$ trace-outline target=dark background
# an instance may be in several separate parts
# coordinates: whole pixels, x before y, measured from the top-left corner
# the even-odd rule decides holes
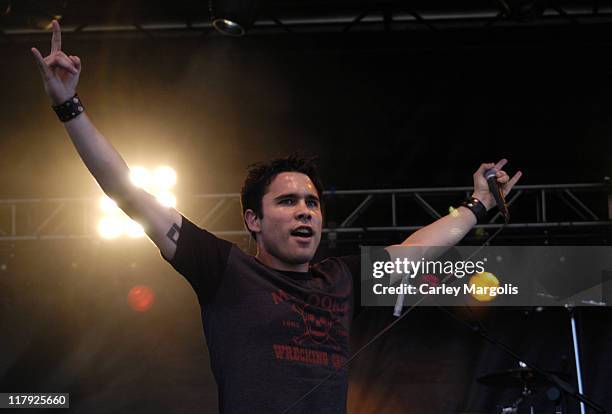
[[[296,151],[317,156],[326,187],[341,189],[399,188],[469,185],[478,164],[508,157],[507,172],[523,171],[522,185],[597,182],[612,174],[612,79],[610,26],[600,25],[581,28],[573,27],[513,30],[377,33],[274,35],[228,39],[213,35],[184,38],[135,38],[63,36],[64,49],[84,61],[79,92],[93,121],[130,164],[172,164],[179,174],[178,197],[199,193],[238,192],[247,164]],[[212,412],[216,406],[216,394],[200,324],[197,301],[188,284],[164,262],[151,242],[141,242],[59,241],[0,242],[5,269],[0,274],[0,392],[70,392],[73,412]],[[478,375],[516,367],[517,363],[487,344],[440,309],[418,309],[351,364],[350,413],[492,413],[517,398],[519,390],[495,390],[475,383]],[[0,44],[0,88],[3,98],[0,104],[0,198],[99,196],[101,192],[77,156],[46,98],[29,47],[47,51],[50,35]],[[455,308],[457,317],[481,319],[494,335],[546,369],[567,372],[574,383],[570,324],[564,309],[481,310],[474,315]],[[610,409],[610,314],[606,308],[579,311],[585,389],[591,398]],[[352,334],[354,350],[392,320],[389,309],[360,314]],[[127,291],[136,284],[148,284],[157,295],[150,312],[134,313],[126,303]],[[553,412],[551,404],[538,395],[535,412]],[[356,244],[329,253],[357,252]],[[578,412],[576,402],[569,400],[569,412]]]

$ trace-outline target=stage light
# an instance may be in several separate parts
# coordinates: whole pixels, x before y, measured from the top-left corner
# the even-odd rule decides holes
[[[255,20],[258,6],[258,1],[254,0],[209,0],[209,8],[213,27],[221,34],[229,36],[243,36],[253,24]]]
[[[124,226],[123,231],[128,237],[133,238],[143,237],[145,234],[144,228],[138,223],[132,220],[128,220],[124,222]]]
[[[132,183],[136,186],[145,189],[149,187],[151,182],[150,178],[150,174],[147,169],[143,167],[137,166],[130,168],[130,178]]]
[[[120,236],[122,232],[123,228],[123,224],[121,219],[116,217],[103,217],[100,221],[98,225],[98,231],[101,237],[105,239],[114,239]]]
[[[166,207],[176,207],[176,198],[172,193],[165,191],[164,192],[160,192],[156,194],[156,198],[160,203],[161,204]]]
[[[177,178],[175,170],[170,167],[166,166],[159,166],[154,172],[154,182],[156,187],[161,190],[166,190],[174,186]]]
[[[120,213],[121,211],[114,200],[111,199],[107,196],[103,196],[100,198],[99,205],[100,207],[103,212],[109,215],[114,215]]]
[[[177,203],[176,197],[170,190],[176,184],[177,176],[175,170],[168,166],[160,166],[151,172],[147,168],[140,166],[135,166],[130,169],[130,179],[133,184],[153,195],[160,204],[166,207],[176,207]],[[115,201],[104,195],[99,202],[99,206],[103,214],[98,225],[98,231],[101,237],[108,239],[115,239],[122,235],[131,238],[136,238],[143,237],[145,234],[143,227],[129,218],[126,214],[122,212]]]

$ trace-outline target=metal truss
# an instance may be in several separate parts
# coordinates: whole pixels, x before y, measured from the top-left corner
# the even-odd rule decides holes
[[[383,234],[402,234],[414,231],[449,213],[449,207],[471,194],[472,187],[385,189],[328,191],[324,193],[325,215],[327,226],[324,230],[327,241],[333,243],[346,235]],[[603,183],[540,185],[517,185],[507,200],[513,219],[507,229],[534,229],[543,231],[552,230],[570,235],[578,229],[589,232],[604,231],[608,232],[612,226],[612,185],[607,181]],[[47,199],[10,199],[0,200],[0,242],[12,242],[26,240],[94,239],[98,237],[96,230],[98,211],[97,201],[92,198],[51,198]],[[178,206],[191,220],[221,237],[237,239],[248,239],[248,233],[244,230],[238,193],[221,194],[202,194],[193,196]],[[476,229],[496,229],[503,225],[500,214],[492,214],[487,223],[478,225]]]
[[[612,4],[608,1],[595,0],[579,3],[560,0],[530,0],[524,1],[496,0],[488,3],[464,1],[460,5],[443,1],[417,1],[411,2],[371,0],[359,2],[331,2],[275,0],[262,3],[250,34],[368,31],[400,32],[409,29],[423,29],[434,31],[450,28],[488,28],[492,26],[530,26],[573,25],[595,23],[609,23],[612,19]],[[121,2],[121,13],[111,12],[107,3],[90,0],[75,1],[39,0],[1,0],[0,5],[0,41],[14,41],[23,36],[46,32],[40,28],[49,22],[52,17],[61,17],[65,25],[65,32],[77,35],[119,33],[122,37],[130,33],[145,37],[168,36],[198,36],[212,31],[208,3],[190,0],[179,0],[152,3],[141,0],[130,0]]]

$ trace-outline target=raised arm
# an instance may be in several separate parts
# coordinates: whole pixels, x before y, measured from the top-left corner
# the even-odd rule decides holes
[[[477,223],[476,217],[467,207],[461,206],[452,213],[441,218],[427,226],[422,228],[414,233],[405,240],[401,245],[408,246],[452,246],[458,243]],[[508,194],[520,178],[523,172],[518,171],[511,179],[502,168],[509,162],[505,159],[501,159],[497,164],[489,163],[483,163],[473,175],[474,187],[473,197],[477,198],[489,211],[495,204],[494,196],[490,193],[487,182],[483,175],[484,171],[490,168],[495,168],[497,181],[504,196]]]
[[[182,219],[180,214],[175,209],[162,206],[153,196],[132,184],[129,177],[130,173],[128,166],[108,140],[97,130],[84,111],[75,117],[65,122],[64,125],[79,155],[104,192],[115,201],[124,212],[143,226],[147,234],[166,258],[170,259],[174,256]],[[50,54],[44,58],[36,48],[31,49],[42,77],[45,90],[53,106],[61,105],[74,97],[81,70],[81,60],[76,56],[66,55],[61,49],[61,31],[58,21],[53,21],[53,31]]]

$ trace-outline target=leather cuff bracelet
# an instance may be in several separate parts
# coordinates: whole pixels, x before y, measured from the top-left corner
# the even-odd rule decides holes
[[[84,112],[84,107],[80,99],[76,93],[73,97],[61,104],[56,106],[52,106],[58,117],[61,122],[66,122],[76,117]]]
[[[477,223],[482,223],[486,217],[487,210],[483,203],[475,197],[471,197],[462,202],[460,205],[465,207],[469,209],[475,216],[477,220]]]

